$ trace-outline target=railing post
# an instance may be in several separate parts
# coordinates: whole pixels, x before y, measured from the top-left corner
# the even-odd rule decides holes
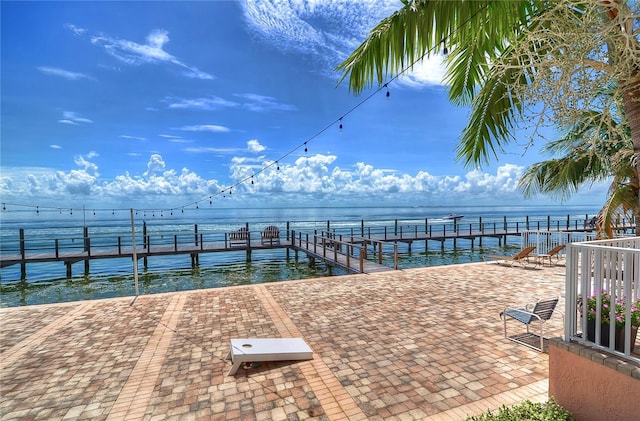
[[[360,252],[359,262],[360,266],[360,273],[364,273],[364,261],[363,250],[361,247]]]
[[[177,234],[174,234],[174,251],[177,251],[178,249],[178,243]],[[226,247],[227,233],[225,233],[225,249]]]
[[[59,258],[59,240],[57,239],[55,239],[55,257],[58,258]]]
[[[121,249],[121,238],[122,237],[118,236],[118,254],[120,255],[122,254]]]
[[[147,232],[146,221],[143,220],[143,234],[142,232],[143,238],[143,249],[146,249],[147,247],[147,240],[148,240],[147,236]]]
[[[194,241],[196,248],[198,245],[198,225],[196,224],[194,224]]]
[[[89,227],[85,226],[83,228],[83,236],[84,242],[83,240],[84,246],[84,251],[88,253],[89,257],[90,255],[90,246],[89,237],[88,228]]]
[[[200,250],[203,250],[203,233],[200,233]]]

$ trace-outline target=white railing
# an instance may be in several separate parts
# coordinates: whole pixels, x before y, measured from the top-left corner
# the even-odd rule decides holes
[[[632,326],[631,313],[636,307],[640,298],[640,237],[632,237],[567,244],[566,284],[565,340],[572,340],[598,347],[632,361],[640,363],[640,344],[636,345],[634,354],[631,353],[632,339],[636,337],[638,326]],[[611,320],[618,321],[613,323],[606,323]]]

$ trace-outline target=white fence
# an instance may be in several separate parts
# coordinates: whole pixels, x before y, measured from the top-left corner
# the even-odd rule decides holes
[[[640,363],[640,344],[636,345],[634,354],[630,353],[637,334],[638,326],[632,326],[632,311],[640,312],[640,237],[632,237],[567,244],[566,277],[566,295],[565,340],[572,340],[598,347],[632,361]],[[615,323],[607,323],[613,319]]]
[[[534,254],[545,254],[558,245],[567,244],[575,242],[581,242],[594,240],[597,233],[594,231],[578,232],[560,231],[536,230],[527,230],[522,233],[522,249],[523,249],[529,246],[536,246]]]

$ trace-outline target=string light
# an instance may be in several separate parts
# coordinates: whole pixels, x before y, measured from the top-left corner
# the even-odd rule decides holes
[[[383,85],[386,89],[386,98],[389,99],[390,97],[390,92],[388,87],[388,83],[386,83]]]
[[[39,208],[40,207],[36,206],[36,214],[39,214],[40,213]]]
[[[4,211],[8,210],[6,208],[6,206],[3,202],[3,211]]]
[[[339,129],[341,133],[343,128],[342,118],[344,117],[340,117],[339,122]]]

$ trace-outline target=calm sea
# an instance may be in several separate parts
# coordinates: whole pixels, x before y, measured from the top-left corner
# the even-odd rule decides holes
[[[373,234],[401,229],[404,233],[425,229],[425,219],[433,229],[444,229],[453,222],[443,218],[451,213],[465,215],[459,222],[461,227],[477,224],[502,224],[505,216],[509,222],[529,220],[531,224],[552,222],[564,225],[568,219],[579,221],[591,218],[599,209],[595,206],[430,207],[325,207],[242,209],[206,208],[167,212],[134,212],[133,223],[137,246],[141,246],[143,225],[155,241],[170,241],[176,235],[193,237],[196,224],[200,233],[220,237],[248,224],[251,231],[259,232],[269,225],[276,225],[283,231],[288,227],[302,233],[326,230],[345,235],[360,235],[363,228]],[[316,261],[312,266],[302,252],[296,260],[292,252],[288,258],[283,250],[254,251],[248,263],[244,251],[200,254],[199,265],[193,268],[188,255],[149,258],[146,268],[139,264],[139,292],[144,294],[300,279],[345,274]],[[89,274],[85,275],[83,262],[74,263],[71,278],[67,278],[63,262],[27,264],[25,279],[21,279],[20,264],[2,268],[0,274],[0,306],[5,307],[135,295],[132,259],[91,260]],[[72,212],[22,211],[2,211],[0,252],[6,255],[19,252],[20,229],[24,230],[26,248],[44,252],[53,252],[56,239],[60,247],[82,248],[85,226],[92,240],[92,247],[100,247],[100,241],[112,243],[117,236],[122,238],[123,246],[132,244],[131,212],[121,210],[114,211],[79,209]],[[497,252],[497,239],[484,239],[482,247],[467,240],[458,240],[454,250],[453,243],[445,242],[444,249],[432,242],[427,250],[423,241],[414,242],[410,251],[405,244],[399,244],[399,269],[482,261],[483,254]],[[498,251],[509,251],[520,246],[520,237],[512,237]],[[385,253],[383,264],[393,265],[391,253]]]

